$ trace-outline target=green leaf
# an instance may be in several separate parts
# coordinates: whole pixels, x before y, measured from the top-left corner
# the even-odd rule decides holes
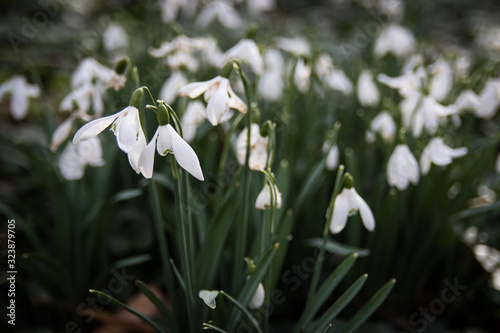
[[[216,302],[215,300],[218,295],[219,295],[219,291],[217,290],[211,290],[213,291],[207,290],[200,290],[198,296],[204,301],[206,305],[213,309],[217,308],[216,307]]]
[[[122,259],[114,263],[111,267],[112,271],[114,269],[119,269],[124,267],[128,267],[141,264],[150,260],[151,260],[152,256],[153,255],[147,254],[143,254],[141,255],[137,255]]]
[[[171,312],[168,310],[164,302],[159,298],[154,293],[145,283],[139,280],[136,280],[135,282],[141,292],[155,305],[162,315],[165,320],[166,320],[167,324],[168,327],[172,327],[173,323],[172,316]]]
[[[314,295],[310,303],[309,302],[310,306],[305,309],[298,322],[294,331],[294,332],[298,332],[301,327],[307,326],[327,299],[349,271],[358,257],[357,253],[352,253],[351,255],[344,259],[340,265],[334,270],[323,284],[319,289]]]
[[[182,288],[185,293],[187,292],[186,287],[186,286],[185,282],[175,264],[173,260],[174,259],[170,259],[170,262],[174,271],[174,273],[178,279],[180,284]]]
[[[103,292],[96,290],[94,290],[90,289],[89,291],[93,294],[104,299],[125,310],[135,315],[150,325],[155,331],[159,333],[163,333],[163,330],[155,323],[150,319],[128,306]]]
[[[395,279],[391,279],[378,290],[370,299],[351,319],[347,324],[347,325],[342,328],[341,333],[348,333],[352,332],[364,322],[368,319],[371,314],[382,304],[387,297],[391,291],[396,281]]]
[[[247,309],[246,307],[228,294],[223,291],[219,292],[227,298],[241,311],[247,316],[254,327],[256,328],[257,332],[262,333],[262,331],[259,326],[259,324],[257,321]]]
[[[132,189],[126,189],[119,192],[110,199],[111,204],[112,203],[116,203],[121,201],[125,201],[133,198],[141,196],[143,193],[143,189],[134,188]]]
[[[463,219],[474,216],[479,214],[486,213],[491,211],[495,211],[500,208],[500,201],[499,201],[492,204],[485,206],[478,207],[466,209],[459,212],[448,217],[446,221],[451,222]]]
[[[328,325],[351,301],[359,292],[364,284],[368,276],[367,274],[364,274],[355,281],[337,300],[323,315],[313,326],[308,332],[318,332],[322,328]]]
[[[370,250],[361,248],[354,247],[337,242],[329,239],[326,243],[325,250],[330,253],[334,253],[342,256],[346,256],[352,253],[357,253],[360,257],[364,257],[370,255]],[[323,245],[323,240],[320,238],[310,239],[305,241],[305,245],[308,246],[319,248]]]

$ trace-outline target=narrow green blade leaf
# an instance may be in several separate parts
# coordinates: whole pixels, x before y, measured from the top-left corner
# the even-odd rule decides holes
[[[119,192],[110,199],[111,204],[112,203],[116,203],[121,201],[125,201],[133,198],[141,196],[143,194],[143,190],[138,188],[133,188],[131,189],[126,189]]]
[[[137,280],[136,279],[136,284],[141,292],[155,305],[162,315],[163,317],[166,321],[168,325],[166,326],[171,327],[172,327],[173,323],[172,318],[172,314],[167,308],[164,302],[160,299],[154,293],[143,281]]]
[[[174,273],[178,279],[181,286],[184,292],[186,293],[186,285],[183,278],[182,277],[173,260],[174,259],[170,259],[170,262],[173,268],[174,272]]]
[[[116,262],[112,265],[112,269],[119,269],[124,267],[128,267],[140,264],[149,261],[153,257],[149,254],[144,254],[142,255],[137,255],[122,259]]]
[[[368,275],[364,274],[355,281],[337,300],[323,315],[313,326],[308,332],[317,332],[323,327],[327,326],[351,301],[358,293],[364,284],[366,280]]]
[[[341,333],[348,333],[352,332],[371,316],[371,315],[384,301],[387,297],[391,291],[396,281],[395,279],[391,279],[378,290],[370,299],[351,319],[342,329]]]
[[[110,296],[105,293],[95,290],[90,289],[89,291],[93,294],[98,296],[104,299],[109,301],[115,305],[135,315],[150,325],[155,331],[159,333],[163,333],[163,330],[155,323],[150,319],[130,307]]]
[[[370,250],[361,248],[354,247],[347,245],[328,239],[325,248],[326,251],[330,253],[334,253],[339,255],[344,256],[348,255],[354,252],[358,253],[359,256],[362,257],[370,255]],[[313,238],[315,239],[309,239],[304,243],[308,246],[319,248],[323,245],[323,240],[320,238]]]
[[[247,316],[254,327],[256,328],[257,332],[262,333],[262,331],[259,326],[259,324],[256,320],[243,304],[242,304],[228,294],[223,291],[219,292],[224,296],[230,301],[241,311]]]
[[[358,257],[357,253],[353,253],[344,259],[341,263],[330,275],[313,297],[309,307],[305,309],[296,326],[296,331],[302,327],[307,326],[327,299],[349,271]]]

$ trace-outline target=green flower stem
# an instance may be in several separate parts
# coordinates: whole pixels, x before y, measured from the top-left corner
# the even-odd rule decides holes
[[[165,281],[168,292],[168,296],[173,305],[175,301],[176,290],[174,286],[174,282],[173,275],[169,262],[170,256],[168,248],[163,219],[161,209],[160,200],[158,190],[158,184],[152,180],[151,180],[149,184],[149,189],[150,195],[153,199],[152,205],[154,217],[154,225],[156,233],[158,245],[159,247],[163,273],[162,281]],[[174,323],[177,317],[173,316]]]
[[[322,244],[318,258],[323,258],[325,253],[325,249],[328,238],[329,228],[331,217],[333,213],[333,207],[336,196],[339,194],[342,182],[344,170],[344,166],[340,165],[338,168],[336,177],[328,212],[324,227],[323,234]],[[315,295],[321,273],[323,260],[318,260],[315,264],[315,268],[313,276],[309,290],[305,310],[311,305],[311,301]]]
[[[243,280],[242,274],[244,262],[243,257],[244,259],[246,248],[246,236],[248,227],[250,200],[250,188],[249,184],[250,180],[249,159],[250,151],[251,117],[252,113],[251,108],[252,99],[250,87],[248,79],[241,69],[240,64],[236,62],[240,76],[244,87],[247,103],[247,142],[245,162],[242,189],[244,198],[243,201],[243,207],[241,221],[236,227],[236,249],[234,258],[232,280],[233,284],[232,289],[234,294],[239,294]]]
[[[186,303],[191,332],[196,332],[196,317],[194,311],[194,306],[195,302],[193,288],[193,276],[192,274],[194,261],[192,227],[190,221],[190,213],[189,204],[186,198],[188,192],[187,187],[187,183],[184,179],[186,176],[184,171],[179,169],[172,155],[172,166],[174,173],[179,177],[176,183],[176,198],[178,201],[178,208],[180,221],[179,238],[181,242],[181,253],[182,274],[186,287]]]

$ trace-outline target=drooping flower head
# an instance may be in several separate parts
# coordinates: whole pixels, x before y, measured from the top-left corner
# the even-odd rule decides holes
[[[0,85],[0,100],[7,94],[11,94],[11,105],[10,109],[12,116],[15,120],[21,120],[26,117],[28,110],[28,106],[29,98],[40,97],[40,90],[38,86],[34,84],[29,84],[24,76],[16,75]]]
[[[213,79],[208,81],[191,83],[181,88],[178,95],[187,96],[193,99],[204,93],[204,99],[207,103],[207,119],[215,126],[219,123],[224,115],[232,108],[244,113],[247,111],[247,106],[233,91],[227,78],[220,76],[218,76]]]
[[[336,234],[343,230],[347,222],[348,217],[354,215],[359,211],[363,224],[368,231],[373,231],[375,227],[375,220],[372,212],[370,208],[363,198],[359,195],[353,186],[352,176],[346,172],[345,179],[345,186],[339,195],[335,199],[333,207],[333,211],[330,222],[330,229],[331,233]]]
[[[389,185],[396,187],[398,190],[403,191],[408,187],[410,182],[415,185],[419,182],[419,169],[417,161],[411,152],[408,146],[404,141],[404,132],[402,132],[400,136],[400,141],[396,146],[388,161],[386,175]]]
[[[431,163],[440,166],[445,166],[449,164],[453,161],[453,158],[461,157],[467,154],[467,148],[463,147],[454,149],[450,147],[445,144],[443,139],[439,137],[434,137],[428,144],[424,149],[422,154],[420,158],[420,164],[422,175],[426,175],[430,171]]]
[[[268,157],[269,136],[262,136],[260,132],[260,125],[253,123],[250,128],[250,143],[249,164],[249,168],[253,170],[264,170],[266,166]],[[236,153],[238,161],[240,165],[245,165],[246,152],[247,148],[248,138],[248,128],[244,128],[238,137],[236,143]]]

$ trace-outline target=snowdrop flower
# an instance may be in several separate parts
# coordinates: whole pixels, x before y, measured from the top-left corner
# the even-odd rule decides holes
[[[169,153],[173,154],[178,164],[193,176],[203,182],[204,178],[199,161],[196,154],[186,141],[185,142],[170,124],[168,124],[159,126],[150,142],[142,152],[139,159],[139,169],[145,178],[151,178],[153,173],[155,151],[156,149],[161,156],[165,156]]]
[[[213,38],[204,38],[204,42],[207,43],[205,47],[201,48],[202,60],[211,66],[218,69],[222,68],[224,64],[223,59],[224,56],[223,53],[217,45],[217,41]]]
[[[395,148],[388,161],[386,174],[389,185],[396,187],[398,190],[402,191],[406,189],[410,182],[415,185],[419,182],[419,170],[417,161],[406,144],[400,143]]]
[[[310,83],[311,67],[308,65],[306,65],[303,58],[299,58],[298,60],[295,68],[293,80],[296,87],[299,91],[303,93],[307,93],[309,91]]]
[[[274,10],[276,6],[276,4],[275,0],[247,0],[247,6],[249,13],[256,16],[257,15]]]
[[[360,195],[357,192],[353,186],[353,181],[351,176],[347,172],[346,177],[346,185],[341,192],[335,199],[333,209],[333,211],[330,222],[330,229],[331,233],[336,234],[343,230],[347,222],[348,216],[355,215],[359,210],[363,224],[368,231],[373,231],[375,227],[375,220],[372,212],[370,208]]]
[[[265,70],[260,79],[258,83],[258,90],[259,94],[264,100],[269,101],[276,101],[280,99],[282,95],[284,84],[283,79],[284,65],[284,61],[283,57],[279,51],[275,49],[271,48],[265,51],[264,56]]]
[[[254,310],[259,308],[263,305],[265,298],[265,291],[262,283],[259,283],[259,284],[253,296],[248,305],[251,310]]]
[[[73,74],[71,80],[71,87],[74,89],[84,85],[90,85],[95,83],[95,81],[99,81],[102,83],[107,84],[113,80],[117,75],[114,70],[103,65],[98,62],[93,58],[87,58],[82,60],[77,68]]]
[[[16,75],[0,85],[0,100],[7,94],[11,93],[11,101],[10,106],[11,114],[14,119],[19,121],[26,117],[28,110],[28,106],[29,98],[40,97],[40,90],[38,86],[34,84],[29,84],[24,76]]]
[[[500,251],[492,247],[482,244],[478,244],[473,247],[473,251],[475,256],[478,261],[487,272],[492,272],[499,269],[500,265]]]
[[[322,149],[324,154],[325,153],[329,153],[328,154],[325,161],[325,166],[327,170],[332,171],[336,169],[338,165],[339,161],[339,150],[337,145],[336,144],[332,145],[330,149],[328,149],[330,144],[326,141],[323,145]]]
[[[424,127],[429,134],[434,134],[438,126],[440,118],[448,116],[457,113],[457,109],[455,105],[444,106],[440,104],[435,100],[433,96],[430,95],[423,98],[421,103],[414,113],[413,117],[412,126],[412,132],[418,138],[421,134]]]
[[[199,28],[204,29],[208,27],[208,25],[216,19],[220,22],[221,25],[229,29],[235,29],[241,26],[243,22],[240,16],[236,10],[230,2],[226,0],[213,0],[215,1],[208,2],[199,13],[195,23]]]
[[[234,92],[231,87],[228,79],[220,76],[218,76],[213,79],[208,81],[191,83],[181,88],[178,95],[187,96],[193,99],[204,93],[204,98],[207,103],[207,119],[215,126],[219,123],[223,116],[232,108],[244,113],[247,111],[247,106]]]
[[[164,101],[168,104],[172,104],[175,102],[179,89],[188,84],[188,80],[182,72],[178,71],[174,71],[170,76],[165,82],[162,87],[159,94],[160,99]]]
[[[50,151],[55,152],[60,145],[67,139],[71,132],[73,123],[75,117],[76,116],[72,115],[71,116],[67,118],[64,122],[59,125],[53,133],[50,145]]]
[[[442,59],[438,59],[436,62],[429,67],[431,75],[433,75],[430,81],[430,94],[435,97],[436,101],[441,102],[445,99],[451,90],[453,82],[453,76],[451,66],[449,63]]]
[[[256,201],[255,205],[256,209],[261,210],[263,210],[271,208],[272,193],[270,192],[274,190],[272,189],[267,182],[266,183],[263,188],[258,195]],[[275,205],[277,209],[281,208],[282,200],[282,195],[279,191],[276,185],[273,185],[276,194],[275,201]]]
[[[463,90],[457,98],[455,104],[457,111],[467,110],[471,110],[474,112],[476,112],[480,104],[480,97],[473,91],[469,89],[467,90]]]
[[[440,166],[445,166],[451,163],[454,157],[455,158],[461,157],[467,154],[467,148],[463,147],[455,149],[450,147],[445,144],[442,138],[433,138],[424,149],[420,159],[420,166],[422,175],[426,175],[430,171],[431,163]]]
[[[128,37],[126,32],[124,28],[120,24],[116,23],[111,23],[108,27],[103,34],[103,41],[105,50],[110,53],[121,50],[125,49],[128,45]]]
[[[288,52],[297,56],[301,56],[310,57],[310,46],[308,42],[305,38],[301,37],[290,38],[278,37],[276,40],[276,44],[278,48],[282,49],[284,51]]]
[[[495,115],[498,108],[500,104],[500,79],[490,79],[485,85],[481,92],[479,96],[479,104],[476,110],[476,115],[478,118],[489,119]]]
[[[191,101],[188,105],[181,119],[181,125],[183,132],[183,137],[186,142],[191,142],[194,138],[196,136],[196,132],[199,126],[205,121],[206,117],[206,109],[202,102],[198,101]]]
[[[345,95],[350,95],[353,91],[353,85],[349,78],[345,74],[342,70],[334,68],[333,62],[330,56],[323,52],[317,59],[315,65],[315,70],[320,80],[327,84],[331,89],[342,92]]]
[[[396,131],[396,125],[392,117],[388,111],[382,111],[373,119],[370,125],[370,130],[366,132],[365,140],[369,143],[375,143],[375,137],[374,132],[378,133],[382,138],[384,142],[388,144],[392,142]]]
[[[261,76],[264,69],[264,65],[263,60],[259,52],[258,46],[256,45],[255,41],[245,38],[240,40],[237,44],[225,52],[223,57],[224,63],[232,59],[237,59],[241,61],[250,65],[254,73]]]
[[[375,56],[380,58],[387,54],[387,53],[391,53],[397,57],[403,57],[407,55],[413,51],[416,47],[416,41],[412,33],[399,25],[394,23],[392,23],[384,28],[375,42],[374,48],[374,52]]]
[[[367,107],[372,107],[376,106],[379,102],[379,92],[373,78],[373,73],[369,70],[363,70],[360,75],[358,79],[357,86],[357,96],[358,100],[362,106]]]
[[[249,168],[253,170],[264,170],[267,164],[268,154],[267,150],[269,145],[269,136],[264,137],[260,135],[260,128],[258,124],[253,123],[250,128],[250,145],[249,164]],[[238,161],[240,165],[245,165],[246,152],[247,144],[247,138],[248,128],[244,128],[238,137],[236,143],[236,152]]]
[[[199,60],[192,54],[196,51],[202,50],[210,45],[207,40],[203,38],[189,38],[184,35],[180,35],[169,41],[162,43],[160,47],[156,49],[153,48],[149,50],[149,54],[153,57],[158,58],[164,58],[169,67],[173,69],[178,69],[182,66],[195,73],[199,68]]]
[[[67,180],[75,180],[80,179],[83,177],[85,169],[87,165],[95,167],[103,166],[105,164],[102,158],[102,148],[100,140],[96,137],[93,137],[85,141],[80,142],[76,145],[68,144],[63,151],[58,162],[59,169],[63,177]]]
[[[188,17],[192,17],[196,9],[197,4],[197,0],[164,0],[160,2],[161,7],[162,19],[163,23],[170,23],[175,21],[181,11]]]
[[[102,85],[85,83],[75,89],[67,95],[65,97],[61,102],[59,106],[60,110],[79,113],[78,114],[83,118],[89,114],[91,107],[97,117],[102,116],[104,110],[103,93],[104,90]]]

